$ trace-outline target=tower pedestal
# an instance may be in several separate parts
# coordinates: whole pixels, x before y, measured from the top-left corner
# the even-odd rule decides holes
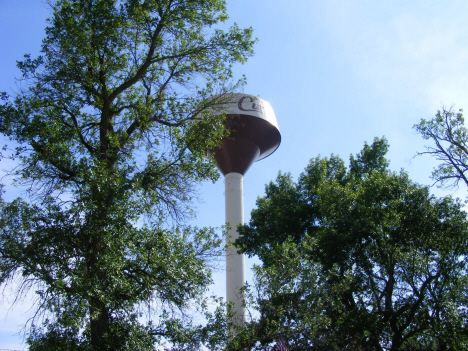
[[[226,292],[227,302],[234,302],[234,319],[237,325],[242,325],[245,321],[245,308],[242,303],[243,297],[240,288],[245,285],[246,281],[245,272],[245,254],[237,254],[237,249],[229,245],[238,238],[237,225],[244,224],[243,201],[243,176],[239,173],[229,173],[225,175],[225,213],[226,221],[230,227],[226,241],[228,248],[226,252]]]

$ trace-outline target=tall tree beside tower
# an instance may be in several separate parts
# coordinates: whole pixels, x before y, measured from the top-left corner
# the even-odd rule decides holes
[[[2,92],[0,110],[0,132],[11,139],[8,157],[14,158],[18,164],[10,173],[16,183],[26,186],[23,198],[0,203],[0,284],[20,279],[22,289],[35,288],[37,295],[37,306],[47,318],[45,323],[31,329],[28,341],[32,350],[47,349],[89,350],[118,349],[151,349],[162,337],[177,343],[200,341],[207,329],[190,330],[191,336],[183,335],[181,321],[172,317],[176,310],[183,311],[193,299],[200,296],[211,281],[210,271],[207,264],[220,243],[212,229],[179,226],[190,212],[190,203],[197,183],[206,179],[216,180],[218,175],[213,162],[205,157],[205,149],[215,147],[225,132],[221,116],[210,116],[205,109],[218,103],[212,96],[235,91],[243,82],[231,83],[233,63],[244,63],[253,52],[252,30],[239,28],[235,25],[225,31],[213,27],[227,19],[225,0],[58,0],[51,2],[52,13],[39,58],[26,57],[17,64],[22,74],[20,90],[11,96]],[[137,312],[141,304],[152,302],[159,306],[160,317],[153,324],[138,320]]]

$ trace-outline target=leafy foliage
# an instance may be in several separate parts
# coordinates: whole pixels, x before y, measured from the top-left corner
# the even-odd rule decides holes
[[[429,154],[436,158],[440,163],[432,173],[432,178],[443,186],[458,186],[460,180],[468,186],[468,179],[466,174],[468,171],[468,131],[464,125],[463,110],[456,111],[443,109],[438,111],[434,118],[428,121],[423,119],[414,127],[422,136],[426,140],[431,140],[436,146],[427,146],[426,151],[418,154]]]
[[[41,56],[33,58],[27,55],[18,65],[22,73],[21,90],[13,96],[1,93],[0,132],[11,139],[10,157],[20,162],[10,173],[17,184],[27,186],[26,196],[10,203],[0,202],[0,284],[6,284],[12,279],[23,279],[23,288],[34,287],[39,297],[39,307],[49,318],[48,322],[31,330],[29,340],[31,349],[94,349],[150,349],[163,338],[184,340],[177,325],[184,325],[192,340],[203,341],[204,329],[178,320],[176,311],[183,313],[211,282],[210,262],[221,252],[221,242],[213,229],[185,227],[182,222],[189,214],[196,183],[206,179],[216,180],[219,175],[211,159],[205,157],[205,149],[215,147],[225,133],[222,116],[211,116],[206,109],[222,103],[224,97],[241,86],[243,81],[230,86],[232,64],[246,61],[253,52],[252,30],[233,27],[226,31],[212,28],[227,19],[224,0],[58,0],[52,2],[52,13],[43,43]],[[141,303],[151,303],[160,315],[154,324],[145,324],[137,317]]]
[[[312,159],[295,184],[289,174],[280,174],[275,182],[267,185],[265,197],[259,198],[250,223],[243,227],[237,245],[249,255],[258,254],[264,264],[255,268],[256,286],[250,289],[251,306],[259,311],[259,316],[238,335],[249,335],[243,346],[267,351],[275,341],[286,340],[290,350],[462,350],[468,347],[467,255],[468,251],[468,221],[460,203],[448,197],[439,199],[430,194],[427,188],[411,182],[405,172],[395,173],[388,170],[388,161],[384,158],[389,145],[385,139],[375,139],[371,145],[366,144],[359,154],[352,156],[348,171],[341,159],[336,156]]]

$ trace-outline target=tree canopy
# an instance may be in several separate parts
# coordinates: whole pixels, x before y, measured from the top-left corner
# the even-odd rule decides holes
[[[163,337],[177,345],[186,342],[196,345],[210,329],[187,325],[179,318],[192,301],[200,296],[211,281],[209,261],[220,252],[221,242],[213,229],[186,227],[183,221],[190,212],[190,205],[197,182],[217,179],[218,174],[211,159],[205,157],[205,150],[216,145],[225,133],[221,116],[211,116],[206,109],[219,103],[223,96],[239,88],[244,82],[232,83],[232,64],[245,62],[253,52],[252,30],[234,26],[224,31],[214,27],[227,19],[225,0],[58,0],[50,2],[52,14],[46,29],[40,57],[27,56],[17,64],[22,74],[19,91],[13,94],[1,93],[0,132],[12,140],[4,157],[14,158],[18,165],[8,173],[18,185],[25,186],[24,196],[11,202],[0,201],[0,285],[20,278],[22,289],[34,288],[38,296],[38,308],[46,314],[46,323],[31,328],[28,339],[31,350],[125,350],[152,349]],[[157,316],[150,324],[139,318],[138,312],[143,303],[151,306]]]
[[[260,313],[238,336],[235,348],[250,347],[265,351],[274,342],[286,342],[290,350],[465,350],[468,346],[467,284],[468,222],[460,202],[449,197],[437,198],[429,193],[428,188],[412,182],[405,172],[396,173],[389,170],[389,161],[385,158],[388,148],[387,140],[376,138],[371,145],[366,144],[361,152],[350,158],[349,168],[338,156],[313,158],[295,183],[290,174],[280,173],[275,181],[266,185],[266,195],[257,200],[257,208],[253,210],[249,224],[240,228],[241,236],[235,244],[248,255],[258,255],[263,264],[255,268],[256,281],[254,287],[249,287],[251,306]]]

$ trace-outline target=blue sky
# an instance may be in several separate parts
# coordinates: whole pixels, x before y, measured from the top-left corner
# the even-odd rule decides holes
[[[468,1],[338,0],[292,0],[288,2],[276,0],[228,0],[229,23],[237,22],[241,27],[252,26],[259,41],[256,47],[256,55],[245,64],[234,67],[236,75],[246,74],[248,81],[244,93],[257,95],[270,102],[275,111],[282,136],[282,144],[273,155],[253,165],[245,177],[245,217],[247,221],[257,197],[263,195],[265,184],[276,177],[278,171],[289,172],[296,178],[313,156],[337,154],[347,160],[350,153],[361,151],[364,141],[372,142],[373,138],[384,136],[389,140],[391,167],[395,170],[406,169],[413,180],[423,184],[430,184],[429,174],[436,161],[422,157],[411,160],[416,152],[423,150],[424,142],[411,127],[422,118],[431,118],[441,107],[468,108]],[[48,11],[43,0],[0,0],[0,91],[8,91],[15,86],[15,77],[19,75],[14,63],[26,53],[38,54]],[[0,348],[22,349],[21,337],[16,334],[31,313],[26,312],[30,304],[27,300],[8,310],[12,297],[6,294],[0,301]],[[200,187],[201,203],[195,203],[199,217],[191,224],[217,226],[224,224],[224,186],[221,179],[216,184],[206,183]],[[219,295],[224,294],[223,273],[218,273],[212,291]],[[433,188],[437,195],[453,194],[465,197],[466,190],[446,191]],[[7,196],[14,197],[18,191],[9,187]],[[0,169],[7,169],[11,165],[2,159]],[[257,261],[250,259],[248,265]]]

